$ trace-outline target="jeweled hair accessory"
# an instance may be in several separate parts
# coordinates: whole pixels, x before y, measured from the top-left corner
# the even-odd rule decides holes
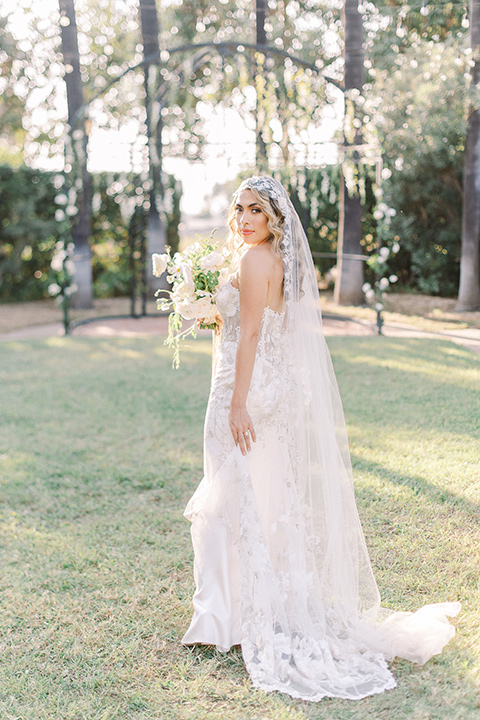
[[[283,215],[286,216],[289,211],[289,199],[283,186],[276,180],[270,176],[253,176],[242,182],[236,193],[237,194],[243,190],[254,188],[259,191],[267,194],[270,198],[274,199]]]

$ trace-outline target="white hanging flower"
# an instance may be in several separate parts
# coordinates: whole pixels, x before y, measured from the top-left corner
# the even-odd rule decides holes
[[[387,261],[386,260],[385,256],[381,255],[379,255],[377,259],[377,263],[379,264],[383,264]]]
[[[64,221],[66,216],[64,211],[62,209],[58,208],[55,212],[55,220],[58,222]]]
[[[398,253],[400,249],[400,244],[397,242],[395,242],[392,247],[392,252],[394,253]]]
[[[376,303],[374,307],[375,310],[380,312],[384,309],[384,305],[381,303]]]
[[[75,216],[78,213],[78,209],[73,205],[68,205],[65,211],[68,216],[71,217]]]
[[[383,213],[381,210],[377,209],[373,214],[374,219],[379,220],[381,220],[383,217]]]
[[[389,280],[385,277],[383,278],[381,278],[379,282],[379,286],[380,290],[384,290],[388,288],[389,284]]]
[[[66,195],[62,193],[62,194],[57,195],[55,198],[55,202],[59,205],[66,205],[68,201],[68,199]]]
[[[362,286],[362,291],[363,293],[367,293],[371,288],[371,285],[368,283],[364,283]]]
[[[375,293],[373,289],[369,289],[365,294],[368,301],[373,300],[375,296]]]
[[[53,256],[51,263],[51,268],[56,272],[61,272],[63,269],[63,263],[65,256],[64,252],[59,252]]]
[[[390,252],[389,248],[387,247],[381,247],[379,251],[379,255],[382,257],[386,258],[389,256]]]
[[[394,283],[398,281],[398,276],[394,274],[391,274],[388,279],[390,283]]]

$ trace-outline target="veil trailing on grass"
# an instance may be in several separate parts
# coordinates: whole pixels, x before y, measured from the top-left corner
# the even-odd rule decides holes
[[[248,671],[255,686],[315,702],[325,696],[358,699],[396,686],[386,661],[396,656],[422,663],[439,652],[455,633],[447,618],[460,610],[458,602],[426,606],[414,614],[383,610],[356,507],[346,429],[340,396],[323,330],[316,274],[307,239],[296,212],[282,184],[268,176],[246,179],[237,192],[251,187],[265,196],[283,217],[284,300],[282,314],[264,313],[247,408],[252,416],[258,440],[246,458],[234,447],[223,416],[233,384],[236,344],[229,336],[238,337],[239,323],[230,322],[229,313],[238,312],[238,291],[228,285],[219,301],[227,311],[221,354],[221,368],[215,379],[207,412],[205,477],[186,509],[186,516],[192,520],[196,562],[197,595],[196,614],[183,642],[212,642],[226,648],[239,641]],[[214,566],[212,558],[224,558]]]

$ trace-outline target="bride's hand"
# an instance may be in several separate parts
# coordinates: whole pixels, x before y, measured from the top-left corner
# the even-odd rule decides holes
[[[229,424],[235,444],[239,446],[242,453],[244,455],[251,450],[251,441],[256,442],[256,436],[252,421],[249,414],[245,408],[235,408],[231,407],[229,415]]]

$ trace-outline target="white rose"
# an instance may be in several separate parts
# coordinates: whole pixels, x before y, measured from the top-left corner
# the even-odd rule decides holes
[[[177,304],[187,300],[192,303],[196,299],[195,296],[194,290],[190,287],[183,281],[181,281],[175,286],[171,297],[174,304]]]
[[[389,256],[390,252],[389,248],[385,247],[381,247],[379,251],[379,255],[385,258],[386,258]]]
[[[178,304],[176,308],[179,314],[185,319],[202,319],[207,316],[210,310],[211,304],[209,297],[203,297],[193,301],[188,299]]]
[[[382,255],[379,255],[378,259],[377,257],[377,262],[380,264],[382,264],[386,262],[386,257]]]
[[[367,300],[371,300],[374,299],[375,295],[375,293],[373,289],[370,289],[365,293]]]
[[[384,309],[384,305],[381,303],[376,303],[374,307],[375,310],[380,312],[381,311]]]
[[[53,296],[54,296],[58,295],[61,291],[61,287],[56,283],[51,283],[48,287],[47,289],[49,294]]]
[[[73,261],[69,259],[65,261],[65,268],[68,274],[72,276],[74,275],[75,269],[75,265]]]
[[[60,208],[55,211],[55,220],[58,222],[60,222],[64,220],[66,216],[65,217],[65,212],[61,209]]]
[[[398,276],[394,274],[393,274],[388,277],[390,283],[394,283],[398,281]]]
[[[52,259],[51,264],[51,268],[56,272],[61,272],[63,268],[63,259],[60,255],[55,255]]]
[[[362,286],[362,292],[367,293],[367,291],[371,289],[371,285],[368,283],[364,283]]]
[[[392,247],[392,252],[397,254],[400,248],[400,244],[397,242],[395,242]]]
[[[160,277],[166,269],[169,259],[168,254],[163,254],[153,253],[152,257],[153,275],[156,277]]]
[[[389,280],[386,278],[381,278],[379,282],[379,287],[381,290],[385,290],[389,285]]]
[[[224,260],[222,254],[218,251],[214,250],[200,260],[199,264],[201,269],[206,271],[210,270],[214,270],[220,268],[223,264]]]

